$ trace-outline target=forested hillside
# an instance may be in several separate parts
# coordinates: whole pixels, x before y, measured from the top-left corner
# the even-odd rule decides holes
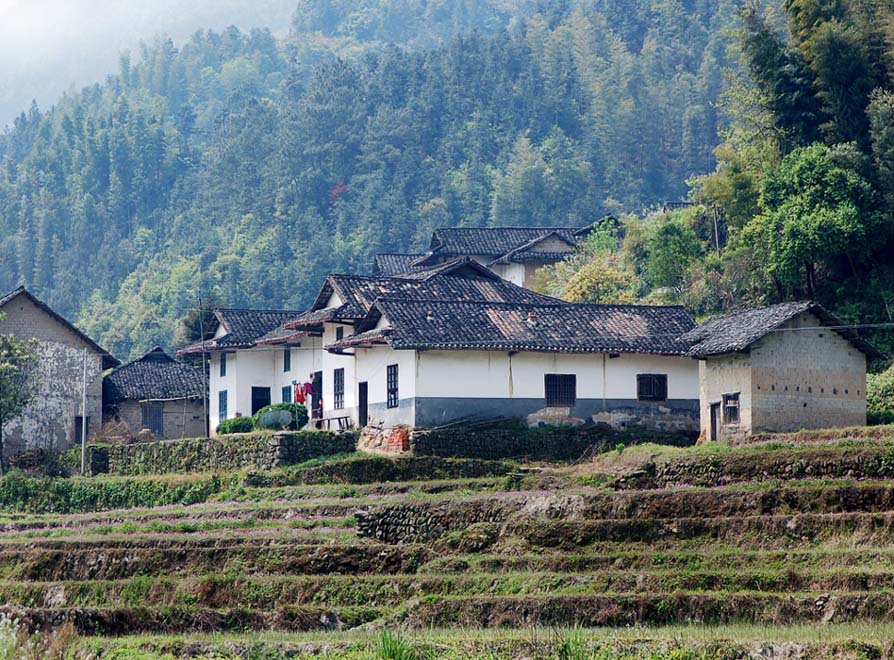
[[[268,31],[199,33],[180,47],[161,37],[132,59],[123,57],[117,74],[46,111],[31,107],[0,140],[0,290],[24,283],[122,357],[156,343],[171,345],[179,320],[202,298],[233,306],[300,307],[311,299],[325,272],[366,270],[374,251],[420,249],[436,225],[589,224],[607,212],[633,211],[688,194],[687,178],[714,170],[719,121],[716,106],[723,84],[727,29],[738,21],[736,0],[531,2],[448,0],[441,2],[304,2],[297,8],[291,38],[278,43]]]
[[[623,300],[682,303],[704,316],[738,305],[808,298],[819,300],[849,322],[874,325],[866,331],[879,346],[894,353],[894,333],[886,326],[894,322],[894,2],[890,0],[784,0],[781,13],[767,11],[748,4],[741,13],[743,22],[732,43],[738,65],[721,99],[731,123],[718,150],[718,170],[691,182],[698,205],[681,211],[625,218],[620,242],[609,227],[597,234],[580,255],[543,276],[542,289],[573,300],[604,302]]]

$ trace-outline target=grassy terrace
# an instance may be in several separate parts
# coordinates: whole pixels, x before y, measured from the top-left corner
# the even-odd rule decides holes
[[[59,657],[138,659],[149,658],[463,658],[673,659],[761,657],[890,658],[894,600],[894,437],[875,430],[814,438],[769,438],[741,447],[719,445],[681,449],[647,445],[612,451],[583,464],[561,465],[370,458],[350,454],[281,470],[44,480],[13,474],[0,480],[0,605],[21,630],[40,632],[37,643],[65,650]],[[14,634],[0,616],[0,640]]]

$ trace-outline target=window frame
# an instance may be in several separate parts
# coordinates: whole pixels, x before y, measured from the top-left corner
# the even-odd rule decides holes
[[[740,424],[741,418],[741,392],[735,392],[731,393],[726,393],[721,396],[721,411],[722,423],[725,425],[736,425]],[[735,411],[733,415],[729,414],[729,411]]]
[[[345,368],[338,368],[333,370],[333,410],[343,410],[345,407]]]
[[[156,401],[146,401],[141,403],[141,424],[142,428],[150,430],[155,438],[160,438],[164,436],[164,403]],[[157,422],[157,426],[153,426],[153,421]],[[154,418],[155,414],[158,417]]]
[[[283,352],[283,372],[285,373],[291,371],[291,361],[292,353],[291,348],[285,348]]]
[[[399,364],[392,364],[386,366],[386,407],[390,409],[399,407]]]
[[[637,401],[660,402],[668,401],[668,378],[667,374],[637,374]]]
[[[576,404],[576,382],[577,374],[559,374],[552,373],[548,374],[544,374],[544,398],[546,403],[546,407],[574,407]]]
[[[291,385],[281,386],[281,393],[282,403],[292,403],[293,395],[293,388]]]
[[[223,352],[220,354],[219,367],[219,377],[224,379],[227,375],[227,353]]]
[[[218,420],[221,421],[228,419],[228,391],[225,389],[218,392]]]
[[[337,326],[335,332],[335,337],[336,341],[341,341],[344,337],[344,327],[342,326]]]

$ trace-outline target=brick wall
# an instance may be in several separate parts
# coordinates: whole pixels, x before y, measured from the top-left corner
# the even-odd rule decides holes
[[[829,428],[866,425],[866,357],[848,341],[832,330],[821,328],[821,321],[811,314],[804,314],[785,325],[781,331],[772,333],[755,344],[751,349],[753,411],[752,432],[782,432],[813,428]]]
[[[748,354],[733,354],[709,358],[700,364],[701,426],[706,437],[710,437],[710,403],[721,402],[723,393],[740,392],[740,423],[735,425],[721,425],[720,439],[738,439],[753,433],[794,431],[806,429],[860,426],[866,424],[866,357],[848,341],[833,331],[823,327],[819,319],[808,313],[799,316],[752,345]]]
[[[204,415],[203,403],[201,399],[182,399],[162,402],[163,408],[163,425],[164,435],[157,439],[173,439],[203,437],[206,431],[203,419]],[[134,400],[121,401],[114,409],[106,411],[105,419],[107,423],[122,423],[125,428],[116,425],[115,434],[129,433],[131,437],[136,436],[143,428],[142,403]]]
[[[40,361],[39,366],[40,386],[38,395],[22,416],[11,423],[4,430],[5,453],[10,454],[33,448],[63,450],[80,440],[75,437],[75,418],[81,415],[82,386],[85,342],[75,333],[35,305],[25,296],[19,296],[3,307],[4,318],[0,322],[0,333],[14,335],[20,339],[36,339],[39,343]],[[102,417],[102,357],[88,347],[87,368],[87,399],[88,431],[90,435],[99,430]]]

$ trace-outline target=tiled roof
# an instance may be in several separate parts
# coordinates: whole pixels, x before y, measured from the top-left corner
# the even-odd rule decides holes
[[[389,277],[411,272],[415,269],[412,263],[425,255],[419,254],[391,253],[381,253],[375,255],[373,266],[373,276]]]
[[[537,242],[553,234],[574,246],[588,233],[591,227],[503,227],[481,228],[447,228],[434,230],[428,253],[416,262],[416,266],[433,263],[435,259],[454,256],[473,255],[483,255],[495,260],[505,256],[510,252]]]
[[[159,347],[155,347],[143,356],[116,369],[103,379],[103,396],[105,402],[114,404],[124,400],[163,400],[203,398],[205,387],[200,369],[177,361],[169,356]]]
[[[804,313],[809,312],[816,316],[824,325],[830,327],[847,339],[858,349],[871,358],[884,358],[883,354],[862,338],[839,319],[815,302],[809,301],[800,301],[742,310],[705,322],[686,334],[683,339],[691,344],[690,354],[697,358],[742,351],[786,322]]]
[[[196,342],[181,348],[177,351],[178,356],[195,355],[204,352],[209,352],[240,348],[248,348],[254,346],[256,342],[302,312],[297,310],[260,310],[222,308],[214,310],[214,319],[207,329],[208,334],[214,333],[222,326],[225,332],[219,337]]]
[[[528,351],[574,353],[642,353],[672,355],[686,355],[690,346],[679,337],[693,328],[694,322],[686,308],[673,306],[666,307],[626,305],[538,304],[440,301],[382,298],[358,328],[358,333],[327,347],[334,350],[386,342],[395,349]],[[385,328],[373,329],[383,316],[386,323]]]
[[[120,365],[120,361],[109,353],[76,327],[70,322],[37,298],[23,287],[18,288],[0,298],[0,309],[11,302],[16,298],[20,296],[25,296],[35,305],[79,337],[83,341],[94,351],[102,357],[102,369],[108,369]]]
[[[388,296],[417,299],[490,301],[495,302],[519,302],[535,304],[557,304],[555,299],[518,286],[504,280],[485,267],[468,258],[461,258],[411,274],[388,278],[348,275],[329,275],[311,309],[285,322],[284,329],[312,328],[326,321],[341,321],[351,322],[364,318],[376,300]],[[343,303],[335,308],[325,308],[334,293]]]

